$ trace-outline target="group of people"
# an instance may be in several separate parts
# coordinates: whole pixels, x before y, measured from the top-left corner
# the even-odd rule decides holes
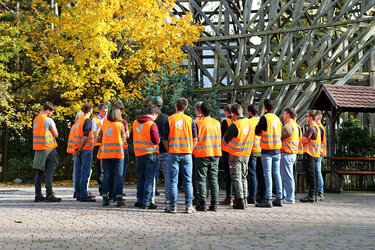
[[[259,106],[252,104],[247,107],[248,117],[244,115],[242,106],[238,104],[224,106],[225,119],[221,123],[210,116],[212,107],[209,102],[198,102],[195,106],[196,119],[184,114],[188,106],[187,98],[179,98],[176,102],[175,113],[169,116],[160,112],[164,101],[159,97],[154,97],[142,116],[138,117],[129,130],[127,121],[122,118],[124,107],[121,102],[117,102],[109,110],[106,104],[99,104],[99,114],[90,120],[94,108],[89,102],[83,105],[70,131],[67,152],[74,156],[74,169],[73,173],[74,197],[80,202],[96,202],[95,198],[88,190],[88,185],[92,171],[92,162],[94,158],[99,192],[103,199],[103,206],[108,206],[112,200],[116,201],[118,207],[125,206],[123,187],[129,158],[127,138],[133,143],[137,172],[137,200],[134,206],[145,209],[156,209],[155,197],[160,165],[164,174],[166,213],[177,213],[178,183],[183,183],[185,198],[185,212],[207,211],[207,198],[209,192],[211,199],[208,210],[217,211],[218,204],[231,206],[235,209],[245,209],[249,203],[259,207],[282,206],[286,203],[295,203],[295,166],[297,155],[303,154],[302,164],[305,170],[310,193],[299,201],[314,202],[324,199],[321,172],[321,161],[326,149],[325,130],[321,123],[322,111],[311,110],[306,113],[306,121],[310,126],[304,134],[296,122],[297,114],[293,108],[285,108],[283,115],[285,126],[273,112],[273,101],[269,99],[264,100],[264,115],[259,118]],[[33,122],[33,146],[35,153],[33,167],[37,169],[35,180],[35,201],[60,202],[60,198],[55,197],[52,188],[54,169],[57,164],[56,141],[58,134],[55,123],[50,117],[56,108],[48,101]],[[226,197],[224,201],[218,202],[219,187],[218,183],[219,161],[222,156],[225,175]],[[41,178],[46,172],[46,198],[41,193]],[[275,192],[276,198],[272,201],[272,175],[276,185]]]

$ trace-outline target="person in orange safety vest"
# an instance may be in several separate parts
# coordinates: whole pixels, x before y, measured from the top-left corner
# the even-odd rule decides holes
[[[197,123],[198,131],[198,141],[194,151],[195,153],[195,162],[197,174],[197,179],[199,198],[199,204],[195,207],[199,211],[206,211],[206,198],[207,194],[206,183],[208,182],[211,193],[211,204],[209,207],[209,211],[217,211],[217,205],[219,190],[218,181],[219,159],[222,154],[221,147],[221,135],[220,122],[210,117],[211,107],[210,103],[204,101],[200,106],[201,120]]]
[[[43,106],[43,111],[34,119],[33,124],[33,149],[35,152],[33,164],[33,169],[36,169],[35,182],[35,202],[40,202],[44,201],[51,202],[60,202],[61,198],[55,197],[52,188],[53,177],[55,168],[58,162],[56,149],[57,145],[56,139],[58,136],[58,132],[54,121],[49,117],[55,112],[55,107],[51,102],[46,102]],[[45,171],[46,175],[45,179],[46,189],[46,197],[43,196],[41,191],[42,179]]]
[[[321,135],[321,152],[320,156],[317,161],[318,181],[319,181],[318,186],[318,194],[317,198],[319,202],[324,200],[324,183],[321,170],[322,163],[322,159],[326,156],[326,147],[327,149],[326,140],[326,132],[324,127],[321,121],[323,116],[323,114],[321,110],[317,110],[316,124],[319,126]]]

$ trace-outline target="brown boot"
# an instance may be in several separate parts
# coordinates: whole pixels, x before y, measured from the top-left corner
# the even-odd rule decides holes
[[[226,205],[233,206],[233,200],[227,199],[224,200],[220,202],[219,201],[219,205]]]
[[[233,207],[233,209],[245,209],[245,204],[243,199],[237,199],[236,197]]]

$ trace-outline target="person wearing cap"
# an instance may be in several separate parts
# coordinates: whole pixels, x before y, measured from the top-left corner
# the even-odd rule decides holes
[[[165,196],[165,203],[168,204],[170,200],[169,184],[170,184],[169,178],[168,165],[168,153],[162,141],[163,141],[162,130],[166,123],[168,123],[168,117],[165,113],[160,113],[159,115],[154,122],[157,125],[160,138],[159,149],[159,153],[157,161],[156,173],[155,182],[155,195],[158,195],[157,185],[159,177],[159,170],[161,166],[161,168],[164,176]],[[161,111],[163,106],[163,100],[160,96],[156,96],[152,98],[152,104],[157,106],[160,110]]]

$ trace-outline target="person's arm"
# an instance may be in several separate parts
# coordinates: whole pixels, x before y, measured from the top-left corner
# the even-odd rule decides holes
[[[259,136],[261,136],[262,131],[267,131],[267,121],[265,117],[263,116],[262,116],[259,121],[255,129],[255,134]]]
[[[198,140],[198,129],[197,125],[194,121],[193,119],[192,124],[192,128],[193,144],[193,148],[195,148]]]
[[[292,136],[293,134],[293,127],[288,124],[287,124],[283,126],[281,130],[281,140],[287,139],[288,138]]]
[[[238,130],[235,124],[236,123],[232,123],[228,128],[224,136],[224,141],[227,143],[233,139],[233,138],[238,136]]]
[[[50,130],[54,137],[57,138],[58,138],[58,134],[59,135],[57,130],[58,129],[54,128]]]
[[[98,134],[98,136],[96,141],[100,143],[101,143],[103,134],[102,130],[100,130]]]
[[[129,138],[130,136],[130,134],[127,121],[124,119],[123,118],[122,122],[124,126],[126,138]]]
[[[49,130],[53,135],[56,138],[58,138],[58,134],[59,135],[57,130],[56,125],[53,119],[52,118],[49,118],[46,119],[46,121],[47,123],[48,122],[48,125],[47,125]],[[46,127],[45,128],[46,130]]]
[[[228,128],[228,123],[226,119],[222,121],[221,126],[221,135],[223,138],[226,131]]]
[[[82,150],[82,149],[85,145],[87,143],[88,137],[92,129],[92,121],[90,119],[86,119],[83,126],[83,138],[82,138],[80,146],[78,150],[78,155]]]
[[[301,140],[302,144],[307,144],[313,136],[315,130],[314,127],[310,127],[306,132],[302,139]]]
[[[168,140],[169,136],[169,122],[167,122],[169,121],[165,122],[163,129],[162,138],[163,136],[163,143],[165,147],[167,152],[169,151],[169,144]]]
[[[93,118],[92,121],[92,125],[93,133],[94,137],[97,137],[99,132],[98,125],[96,121],[97,120]]]
[[[154,122],[150,128],[150,134],[151,140],[154,145],[158,145],[160,143],[160,139],[157,124],[156,126],[156,122],[155,124]]]
[[[121,137],[124,144],[126,141],[126,134],[124,125],[122,125],[121,130]]]

